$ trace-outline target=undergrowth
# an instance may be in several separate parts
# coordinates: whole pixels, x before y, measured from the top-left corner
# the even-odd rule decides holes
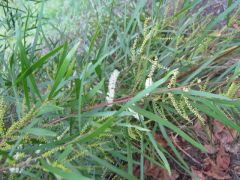
[[[1,48],[0,105],[0,165],[1,178],[87,179],[121,178],[130,179],[144,179],[144,161],[147,160],[171,173],[171,162],[175,162],[182,170],[192,176],[189,166],[173,143],[170,135],[179,136],[187,142],[202,151],[206,151],[204,147],[189,127],[198,122],[204,126],[214,120],[221,122],[226,126],[240,131],[239,122],[240,107],[239,94],[240,83],[239,78],[240,62],[236,60],[239,49],[239,33],[240,29],[233,25],[239,24],[239,1],[229,3],[225,11],[217,15],[210,14],[205,17],[201,16],[209,4],[195,10],[200,1],[186,1],[182,4],[177,0],[174,5],[169,1],[153,1],[150,8],[145,0],[127,2],[117,1],[103,1],[92,5],[92,14],[97,17],[86,23],[89,27],[85,37],[77,37],[78,35],[49,24],[49,19],[45,17],[46,9],[44,1],[36,1],[18,5],[14,4],[15,1],[1,1],[0,5],[2,10],[0,44]],[[155,138],[155,134],[160,134],[167,142],[173,153],[169,153]],[[140,177],[135,177],[133,171],[135,165],[140,167]],[[53,33],[46,29],[50,26],[58,31],[55,38],[51,38]],[[220,27],[217,26],[223,19],[225,24]],[[76,23],[69,18],[69,24]],[[55,40],[63,35],[63,39]]]

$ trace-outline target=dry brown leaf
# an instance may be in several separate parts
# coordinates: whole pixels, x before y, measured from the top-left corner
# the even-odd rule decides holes
[[[203,173],[202,171],[198,170],[194,167],[192,165],[191,169],[193,174],[200,180],[206,180],[206,178]],[[192,177],[192,180],[195,180],[195,177]]]
[[[196,121],[196,123],[194,125],[194,130],[198,131],[202,131],[202,126],[200,122],[201,121]]]
[[[227,144],[233,142],[234,140],[237,136],[237,131],[234,129],[225,127],[223,124],[215,120],[213,123],[214,127],[214,136],[216,139],[217,140],[221,142],[221,144]]]
[[[220,180],[226,180],[231,179],[231,177],[228,173],[224,172],[221,168],[218,167],[214,161],[209,158],[205,159],[204,162],[205,170],[202,172],[206,175],[214,178]]]
[[[154,135],[155,140],[158,142],[159,146],[160,145],[164,148],[166,148],[168,145],[164,138],[159,135],[156,133]]]
[[[198,121],[194,124],[193,129],[197,136],[201,138],[204,142],[209,140],[208,139],[208,138],[203,128],[202,127],[201,123],[199,122],[201,121]],[[206,123],[205,127],[207,130],[208,132],[209,130],[209,128],[207,124]],[[207,119],[207,117],[206,117],[203,119]]]
[[[229,154],[225,152],[224,148],[221,146],[217,154],[216,160],[216,164],[218,168],[224,171],[225,171],[229,168],[230,162],[230,156]]]
[[[176,180],[179,176],[178,172],[176,170],[172,170],[172,172],[171,177],[166,170],[156,165],[151,163],[150,161],[146,160],[144,162],[144,176],[146,177],[150,177],[154,180]],[[135,166],[133,169],[133,175],[139,177],[140,175],[140,168],[139,166]]]
[[[206,149],[208,154],[213,154],[217,152],[217,148],[214,146],[210,144],[205,144],[204,146]]]
[[[221,133],[223,131],[224,127],[224,125],[218,121],[216,120],[213,121],[214,128],[214,132],[217,133]]]
[[[176,170],[172,170],[171,174],[172,172],[171,177],[165,169],[162,173],[163,177],[161,177],[163,178],[159,177],[159,180],[176,180],[179,176],[178,172]]]

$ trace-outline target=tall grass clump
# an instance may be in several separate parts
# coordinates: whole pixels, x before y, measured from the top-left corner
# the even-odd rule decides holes
[[[200,1],[185,1],[181,4],[176,1],[175,6],[169,1],[153,1],[150,5],[146,0],[134,1],[118,1],[86,2],[86,7],[91,9],[89,13],[90,21],[81,18],[87,25],[86,35],[80,38],[74,33],[61,39],[65,32],[49,20],[48,4],[52,1],[28,1],[20,3],[19,1],[0,1],[2,27],[0,37],[1,54],[0,99],[0,178],[88,179],[139,179],[144,179],[144,163],[146,159],[154,165],[165,169],[171,174],[171,162],[175,162],[182,170],[192,176],[190,168],[172,142],[170,135],[179,136],[188,143],[204,152],[205,148],[198,140],[190,127],[197,122],[204,125],[216,120],[229,127],[239,130],[239,87],[239,62],[229,60],[230,55],[235,57],[239,50],[239,43],[237,39],[240,29],[232,27],[234,23],[239,23],[239,1],[234,2],[218,15],[211,14],[202,17],[209,3],[196,10]],[[167,142],[173,153],[171,153],[156,140],[155,134],[160,134]],[[134,172],[135,167],[140,167],[138,178]],[[59,33],[53,36],[51,27]],[[68,24],[76,23],[69,18]],[[224,20],[223,26],[218,26]]]

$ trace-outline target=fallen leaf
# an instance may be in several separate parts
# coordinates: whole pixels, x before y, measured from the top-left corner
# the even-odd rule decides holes
[[[210,144],[205,144],[204,146],[206,149],[208,154],[213,154],[217,152],[217,148],[214,146]]]
[[[194,167],[192,166],[191,168],[192,172],[194,175],[195,176],[196,176],[196,177],[193,177],[192,176],[192,180],[195,180],[196,178],[197,177],[198,179],[199,180],[206,180],[206,178],[203,173],[202,171],[198,170]]]
[[[176,170],[172,170],[171,175],[171,177],[165,169],[162,173],[163,177],[162,178],[158,177],[158,180],[176,180],[179,176],[178,172]]]
[[[201,121],[196,121],[196,123],[194,125],[194,130],[201,131],[202,131],[202,126],[200,122]]]
[[[209,140],[208,139],[208,138],[206,134],[204,129],[203,129],[201,124],[200,121],[196,121],[196,122],[192,128],[194,132],[195,132],[197,136],[201,138],[204,142]],[[209,128],[207,124],[206,123],[205,127],[208,132],[209,130]],[[203,118],[206,119],[207,119],[207,117]]]
[[[221,133],[223,131],[224,127],[224,125],[218,121],[216,120],[213,121],[214,128],[214,132],[217,133]]]
[[[217,167],[222,170],[225,171],[227,170],[230,164],[230,156],[229,154],[225,152],[224,148],[221,146],[217,154],[216,161]]]
[[[147,179],[147,177],[151,177],[152,180],[176,180],[179,176],[178,172],[177,171],[173,169],[170,176],[167,171],[159,166],[156,165],[152,163],[148,160],[145,160],[144,163],[144,175],[146,178],[144,179]],[[133,175],[139,177],[140,175],[140,166],[135,166],[133,169]]]
[[[218,167],[214,161],[209,158],[206,158],[204,161],[204,168],[205,166],[203,173],[208,176],[212,177],[219,180],[226,180],[231,179],[231,177],[228,173],[223,171],[222,169]]]
[[[156,133],[154,135],[155,140],[159,143],[158,144],[164,148],[166,148],[168,145],[164,138],[163,138],[159,135]]]
[[[215,120],[213,123],[214,127],[214,135],[215,139],[221,142],[221,144],[227,144],[233,142],[234,140],[237,136],[237,131],[234,129],[225,127],[223,124]]]

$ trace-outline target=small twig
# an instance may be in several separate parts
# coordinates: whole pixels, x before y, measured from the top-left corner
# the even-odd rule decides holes
[[[239,48],[240,48],[240,46],[235,46],[237,47],[234,47],[228,51],[224,53],[215,59],[213,62],[217,62],[218,61],[224,57],[228,55]],[[181,79],[187,75],[188,75],[197,70],[202,64],[199,65],[195,66],[197,67],[194,67],[188,71],[180,75],[179,79]]]
[[[175,146],[180,150],[193,161],[199,165],[200,166],[202,166],[202,163],[201,163],[197,160],[194,158],[187,152],[181,147],[180,147],[176,141],[176,138],[178,137],[173,137],[173,134],[171,134],[171,137]]]
[[[104,102],[102,103],[96,104],[92,106],[86,108],[81,111],[83,112],[89,111],[98,108],[102,108],[107,106],[110,105],[122,103],[128,102],[130,99],[134,97],[134,95],[130,95],[132,96],[126,96],[116,99],[111,103]],[[50,122],[46,125],[43,126],[46,127],[50,125],[56,124],[60,122],[69,119],[67,118],[73,117],[77,115],[77,113],[72,113],[67,116],[60,118],[54,120]],[[183,86],[175,88],[165,89],[159,90],[153,93],[152,94],[152,95],[162,93],[168,92],[170,91],[181,90],[189,86],[190,85],[187,85]],[[219,84],[222,85],[226,83],[226,81],[222,81],[224,82],[218,82],[208,83],[211,85],[215,85]],[[203,81],[199,83],[195,83],[191,85],[199,85],[205,82],[203,82]],[[151,94],[148,96],[151,97]]]

